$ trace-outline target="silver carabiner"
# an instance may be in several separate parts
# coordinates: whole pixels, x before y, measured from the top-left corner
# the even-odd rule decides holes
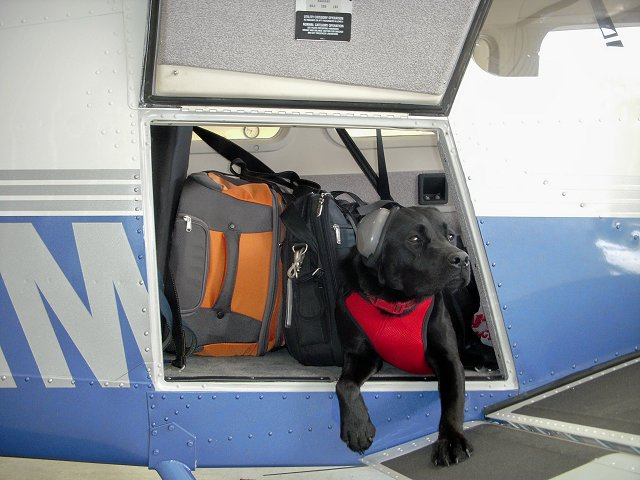
[[[292,250],[294,254],[293,262],[287,271],[287,275],[289,279],[297,278],[301,269],[304,257],[308,249],[308,245],[304,244],[303,246],[297,245],[292,246]],[[295,248],[298,247],[298,249]]]

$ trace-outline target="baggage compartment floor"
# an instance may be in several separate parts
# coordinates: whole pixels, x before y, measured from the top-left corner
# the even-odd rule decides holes
[[[240,357],[207,357],[194,355],[187,359],[186,366],[182,371],[174,367],[165,359],[165,378],[170,381],[201,380],[215,381],[252,380],[277,381],[290,379],[314,381],[326,381],[337,380],[340,373],[339,367],[308,367],[301,364],[288,354],[286,349],[275,350],[261,357],[244,356]]]
[[[261,357],[207,357],[194,355],[188,358],[186,367],[181,371],[171,365],[172,356],[165,354],[165,380],[170,381],[252,381],[317,381],[334,382],[338,380],[341,371],[340,367],[322,367],[304,366],[294,359],[284,347],[276,351],[272,351]],[[385,363],[382,369],[371,380],[423,380],[423,376],[409,374]],[[466,370],[466,376],[474,378],[495,378],[501,376],[498,371],[477,372],[472,370]]]

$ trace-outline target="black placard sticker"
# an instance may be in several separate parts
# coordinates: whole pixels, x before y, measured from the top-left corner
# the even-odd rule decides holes
[[[341,41],[350,41],[351,35],[351,12],[352,0],[297,0],[296,5],[296,12],[295,35],[295,39],[318,40]]]

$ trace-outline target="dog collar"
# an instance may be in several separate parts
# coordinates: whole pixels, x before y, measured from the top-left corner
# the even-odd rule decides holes
[[[394,315],[401,315],[415,307],[417,303],[415,300],[412,300],[404,302],[393,302],[387,301],[381,298],[367,295],[367,299],[372,305],[381,310],[387,313]]]

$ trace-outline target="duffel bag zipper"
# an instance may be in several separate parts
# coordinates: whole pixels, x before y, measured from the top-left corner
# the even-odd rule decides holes
[[[319,195],[316,210],[316,217],[320,217],[322,213],[325,199],[323,198],[326,196],[330,196],[330,194],[326,192],[324,192]]]
[[[349,241],[350,236],[350,232],[353,232],[353,228],[349,225],[342,225],[335,223],[331,225],[335,235],[335,244],[340,247],[342,247],[344,243]]]
[[[326,295],[329,300],[329,317],[331,321],[329,326],[330,332],[330,338],[337,338],[338,335],[334,309],[336,305],[339,285],[338,284],[337,276],[338,261],[336,249],[341,243],[340,229],[339,225],[331,223],[330,215],[331,213],[329,208],[325,208],[325,213],[321,219],[320,229],[324,233],[325,243],[330,263],[333,267],[330,272],[326,272],[329,279],[329,290]],[[332,341],[330,349],[332,353],[332,357],[335,362],[339,362],[342,360],[339,345],[336,352],[335,342]],[[332,238],[330,227],[335,231],[335,239]],[[324,195],[334,199],[331,194],[327,193]],[[338,204],[334,200],[336,207],[340,208]]]
[[[188,233],[192,232],[193,226],[194,224],[200,226],[206,230],[210,230],[210,229],[206,222],[199,218],[189,214],[185,213],[177,213],[177,220],[182,220],[185,224],[185,231]]]
[[[188,215],[184,215],[182,218],[186,223],[186,232],[191,232],[192,230],[192,217]]]
[[[317,217],[320,217],[318,222],[313,222],[316,236],[323,239],[319,246],[321,250],[326,248],[328,252],[318,252],[321,258],[328,258],[329,265],[335,265],[336,261],[335,252],[332,246],[336,241],[329,232],[332,228],[330,224],[328,209],[324,209],[325,197],[333,198],[329,192],[323,192],[318,198]],[[325,274],[328,274],[330,291],[329,293],[331,302],[335,301],[335,293],[337,289],[337,282],[334,271],[329,272],[325,269]],[[325,215],[321,214],[325,211]]]
[[[280,202],[275,192],[271,190],[273,206],[273,213],[274,237],[271,261],[270,284],[271,288],[264,315],[262,320],[265,324],[263,329],[265,333],[260,340],[258,347],[258,355],[263,355],[267,351],[270,333],[271,323],[273,316],[273,310],[278,292],[278,280],[280,264],[279,260],[280,254],[280,226],[279,222],[281,210]]]
[[[205,263],[204,270],[205,274],[203,275],[201,288],[200,299],[195,307],[190,306],[189,308],[183,309],[181,307],[181,313],[190,313],[196,311],[202,303],[206,288],[206,282],[209,265],[210,256],[209,255],[209,237],[208,232],[210,229],[208,225],[201,219],[192,215],[184,213],[177,213],[177,220],[185,221],[185,232],[190,234],[192,232],[194,224],[200,226],[205,232]]]
[[[303,264],[306,253],[308,249],[308,244],[295,244],[292,246],[293,258],[290,266],[286,271],[286,297],[285,326],[287,328],[291,328],[293,305],[293,280],[299,278],[299,274]]]
[[[341,234],[340,229],[341,227],[337,224],[333,224],[332,227],[335,233],[336,244],[339,245],[341,245]]]

